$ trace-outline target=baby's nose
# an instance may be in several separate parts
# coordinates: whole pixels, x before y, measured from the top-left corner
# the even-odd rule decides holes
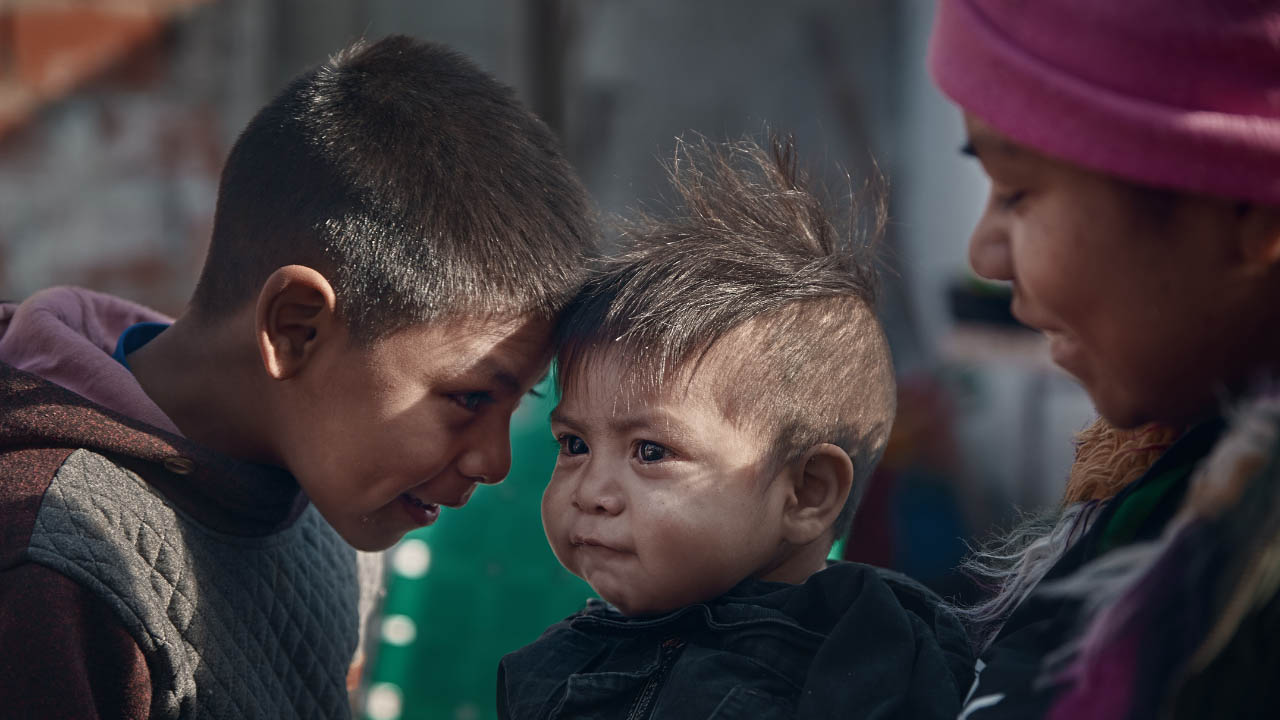
[[[620,513],[622,509],[622,501],[616,496],[608,495],[597,498],[596,503],[596,511],[606,513],[612,515],[616,515]]]
[[[575,493],[572,498],[572,504],[578,510],[586,513],[616,515],[622,512],[624,504],[619,496],[612,494],[604,494],[584,495],[580,493]]]

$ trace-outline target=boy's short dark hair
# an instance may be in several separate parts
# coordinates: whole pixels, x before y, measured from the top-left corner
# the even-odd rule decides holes
[[[854,464],[854,485],[835,525],[833,539],[846,534],[869,475],[882,455],[896,407],[895,383],[887,342],[875,314],[878,283],[874,245],[883,230],[887,210],[879,183],[869,215],[853,202],[845,231],[838,230],[822,200],[808,190],[791,141],[772,140],[772,153],[749,141],[720,144],[680,142],[669,172],[679,203],[669,220],[643,216],[625,226],[618,253],[605,260],[561,318],[557,333],[559,352],[558,381],[567,388],[590,362],[619,357],[627,369],[629,389],[657,392],[683,370],[695,370],[716,344],[734,342],[714,386],[725,417],[757,428],[773,439],[772,461],[784,464],[818,443],[832,443],[847,451]]]
[[[480,315],[537,315],[551,319],[579,287],[584,257],[595,247],[596,231],[588,198],[547,127],[519,103],[514,94],[461,55],[443,47],[393,35],[371,45],[361,41],[295,79],[249,123],[232,149],[222,173],[211,247],[191,305],[196,313],[215,318],[251,300],[274,269],[289,264],[305,264],[322,272],[335,288],[339,312],[356,338],[365,341],[457,311]]]

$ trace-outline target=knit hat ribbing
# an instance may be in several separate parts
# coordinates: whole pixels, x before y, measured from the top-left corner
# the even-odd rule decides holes
[[[936,83],[953,101],[1016,141],[1065,161],[1144,184],[1280,205],[1280,2],[1269,0],[939,0],[928,63]]]

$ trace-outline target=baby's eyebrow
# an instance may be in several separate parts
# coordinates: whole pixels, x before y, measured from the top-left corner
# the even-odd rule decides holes
[[[649,429],[659,429],[665,434],[683,437],[691,435],[689,428],[678,420],[675,416],[665,412],[655,411],[643,411],[635,414],[611,417],[600,423],[606,427],[609,432],[615,435],[623,435]],[[582,428],[588,424],[580,421],[564,412],[559,405],[550,412],[550,422],[576,429]],[[596,419],[588,419],[594,423]]]
[[[561,405],[557,405],[550,413],[550,421],[553,423],[565,425],[576,428],[578,425],[574,420],[566,415],[561,409]]]
[[[665,412],[655,411],[645,411],[634,415],[611,418],[609,422],[609,429],[616,434],[625,434],[639,430],[653,428],[659,428],[666,433],[681,436],[686,436],[690,434],[689,429],[673,415]]]

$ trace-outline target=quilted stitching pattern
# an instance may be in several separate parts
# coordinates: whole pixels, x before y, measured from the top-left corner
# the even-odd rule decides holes
[[[65,461],[46,494],[32,534],[29,557],[74,579],[106,600],[146,654],[153,682],[153,716],[169,718],[349,718],[344,677],[357,643],[357,588],[354,553],[311,507],[286,531],[264,538],[239,538],[218,534],[175,512],[135,474],[90,451],[77,450]]]

